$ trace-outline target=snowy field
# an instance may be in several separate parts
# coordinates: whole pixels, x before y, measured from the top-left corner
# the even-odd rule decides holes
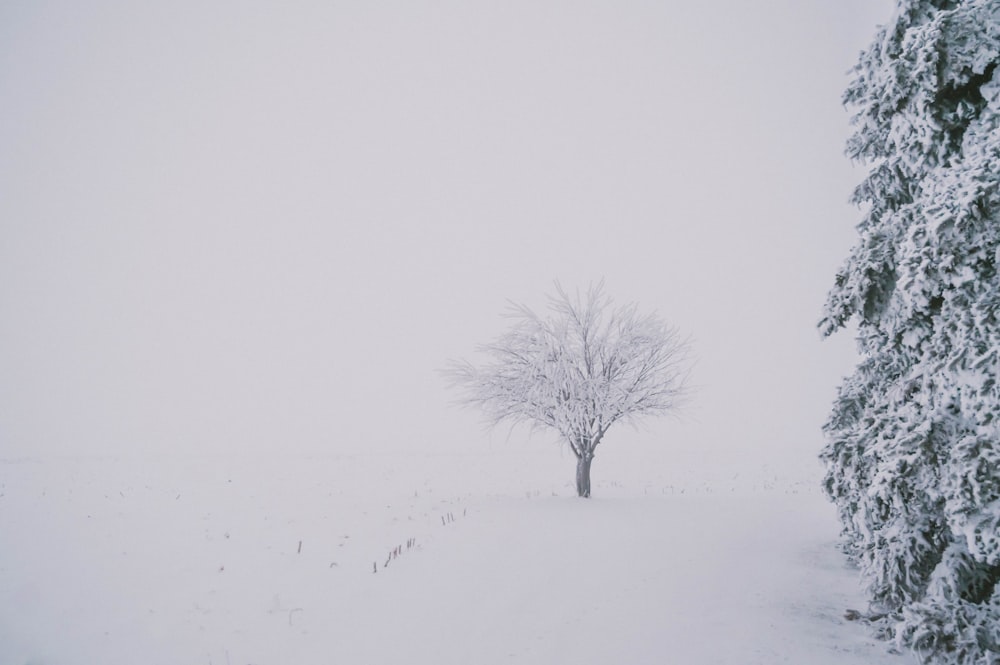
[[[819,470],[722,469],[689,451],[604,450],[594,465],[594,499],[574,498],[572,458],[538,441],[532,448],[496,446],[480,453],[293,457],[206,457],[6,459],[0,462],[0,665],[222,665],[575,663],[880,665],[912,662],[871,639],[863,627],[843,620],[844,609],[864,607],[856,576],[834,545],[838,530],[833,511],[816,488]]]

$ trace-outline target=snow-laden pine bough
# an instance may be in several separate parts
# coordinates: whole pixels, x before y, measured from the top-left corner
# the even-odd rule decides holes
[[[1000,664],[1000,241],[1000,3],[996,0],[897,0],[897,11],[858,62],[844,100],[854,111],[855,132],[848,144],[848,156],[868,164],[869,174],[855,191],[854,200],[864,210],[857,243],[836,278],[820,329],[828,335],[855,321],[861,361],[841,387],[826,429],[826,490],[838,507],[847,547],[867,579],[872,608],[864,617],[884,634],[918,653],[924,662],[945,665]]]

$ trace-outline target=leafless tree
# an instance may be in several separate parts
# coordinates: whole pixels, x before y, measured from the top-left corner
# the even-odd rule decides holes
[[[508,314],[514,323],[506,333],[480,350],[490,359],[479,367],[465,361],[453,362],[446,371],[455,386],[463,391],[463,403],[480,407],[494,426],[503,422],[527,423],[534,427],[554,429],[569,445],[577,459],[576,486],[579,497],[591,496],[590,471],[595,451],[612,425],[620,421],[633,423],[642,416],[664,414],[678,407],[688,395],[689,345],[674,328],[665,324],[654,314],[641,315],[635,305],[615,306],[604,293],[603,283],[591,287],[583,299],[578,292],[571,296],[557,282],[555,295],[549,297],[549,316],[544,318],[524,305],[512,304]]]

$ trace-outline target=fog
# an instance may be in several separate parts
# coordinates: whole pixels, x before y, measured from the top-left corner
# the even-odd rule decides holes
[[[683,418],[610,433],[606,445],[683,445],[771,460],[815,455],[834,387],[852,366],[853,342],[847,334],[821,342],[815,326],[834,273],[850,247],[858,214],[846,201],[861,175],[842,154],[850,120],[840,101],[850,67],[891,9],[884,0],[675,3],[641,2],[101,2],[13,2],[0,11],[0,457],[172,452],[318,452],[483,450],[526,439],[526,431],[484,433],[476,414],[457,409],[437,369],[502,332],[507,299],[542,307],[554,280],[580,288],[604,278],[610,296],[654,310],[693,339],[697,393]],[[554,445],[536,434],[531,445]]]

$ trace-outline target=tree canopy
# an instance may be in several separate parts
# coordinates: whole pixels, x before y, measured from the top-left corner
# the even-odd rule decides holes
[[[453,363],[447,372],[455,385],[464,391],[464,402],[481,408],[494,426],[505,421],[555,430],[568,445],[578,460],[577,489],[581,497],[590,495],[589,469],[596,449],[610,427],[618,421],[634,423],[641,417],[669,412],[679,406],[687,394],[688,344],[675,329],[666,325],[654,314],[640,314],[636,305],[614,306],[603,290],[603,283],[590,288],[585,298],[569,294],[557,283],[555,295],[549,298],[549,316],[543,318],[525,305],[512,304],[508,313],[513,325],[495,341],[480,348],[489,360],[478,367],[467,361]]]

